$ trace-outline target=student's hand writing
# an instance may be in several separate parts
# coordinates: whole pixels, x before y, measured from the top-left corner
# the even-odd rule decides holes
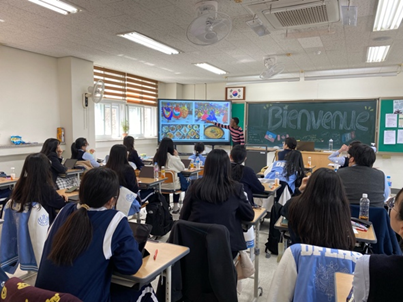
[[[305,177],[302,179],[302,182],[299,188],[300,191],[303,192],[305,190],[307,183],[309,179],[309,176]]]

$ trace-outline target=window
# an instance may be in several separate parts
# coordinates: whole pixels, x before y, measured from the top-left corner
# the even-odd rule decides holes
[[[129,134],[137,138],[152,137],[156,137],[157,133],[157,109],[158,83],[157,81],[122,72],[95,66],[94,69],[94,81],[102,80],[105,84],[104,101],[95,105],[95,124],[96,140],[118,139],[122,137],[122,122],[128,119],[129,125]]]

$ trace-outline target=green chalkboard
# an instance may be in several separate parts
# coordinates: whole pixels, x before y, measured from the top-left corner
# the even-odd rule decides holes
[[[397,102],[395,104],[395,100],[392,100],[381,100],[380,107],[380,113],[379,138],[377,146],[379,152],[403,152],[403,144],[398,142],[398,136],[399,130],[403,131],[403,115],[397,113],[402,112],[402,101],[396,100]],[[386,131],[395,131],[395,144],[385,144],[384,137]],[[396,113],[396,122],[396,127],[391,127],[391,125],[386,126],[386,114],[393,114]]]
[[[367,144],[375,141],[377,109],[377,100],[368,100],[324,101],[308,102],[304,101],[298,102],[279,102],[257,103],[248,103],[247,114],[247,144],[266,144],[270,147],[278,146],[281,147],[284,140],[288,135],[302,141],[314,141],[316,149],[329,149],[329,139],[334,139],[333,148],[337,149],[343,144],[347,144],[352,141],[357,139]]]
[[[232,117],[236,117],[239,118],[239,125],[243,130],[244,128],[244,124],[245,108],[245,104],[243,103],[232,103]]]

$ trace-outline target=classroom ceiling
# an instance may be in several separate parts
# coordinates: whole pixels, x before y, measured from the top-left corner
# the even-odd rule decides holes
[[[192,65],[193,63],[206,62],[229,72],[228,77],[235,77],[259,75],[264,68],[263,59],[265,55],[277,55],[278,61],[285,65],[284,74],[313,71],[375,67],[379,68],[379,72],[390,67],[397,67],[403,63],[403,26],[396,30],[381,32],[372,32],[377,0],[351,0],[350,4],[358,7],[358,19],[357,26],[343,26],[342,21],[319,27],[312,27],[289,30],[272,30],[271,34],[259,37],[245,22],[253,19],[252,4],[265,3],[275,0],[218,0],[218,11],[228,14],[232,19],[233,29],[226,39],[210,46],[197,46],[188,41],[186,37],[187,26],[196,18],[195,0],[73,0],[65,1],[84,9],[79,13],[65,16],[44,8],[25,0],[0,0],[0,19],[5,21],[0,23],[0,44],[54,57],[72,56],[89,60],[100,66],[111,68],[158,80],[163,82],[187,84],[221,82],[226,81],[225,76],[216,75]],[[177,55],[167,55],[144,47],[117,36],[116,34],[137,31],[183,51]],[[382,63],[366,63],[367,46],[392,45],[386,60]],[[340,0],[342,4],[346,4],[347,0]]]

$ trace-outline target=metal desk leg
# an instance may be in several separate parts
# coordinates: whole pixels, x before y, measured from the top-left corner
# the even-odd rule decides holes
[[[256,223],[255,230],[255,247],[254,251],[255,257],[255,264],[254,283],[254,297],[253,301],[258,301],[259,293],[259,257],[260,253],[259,242],[259,234],[260,224],[260,220]]]
[[[162,190],[161,183],[160,181],[158,184],[158,189],[160,194]]]
[[[165,301],[167,302],[171,302],[171,280],[172,282],[171,266],[170,266],[168,267],[167,267],[165,272],[166,276],[166,294]]]
[[[79,185],[80,183],[80,173],[75,174],[77,175],[77,179]]]

